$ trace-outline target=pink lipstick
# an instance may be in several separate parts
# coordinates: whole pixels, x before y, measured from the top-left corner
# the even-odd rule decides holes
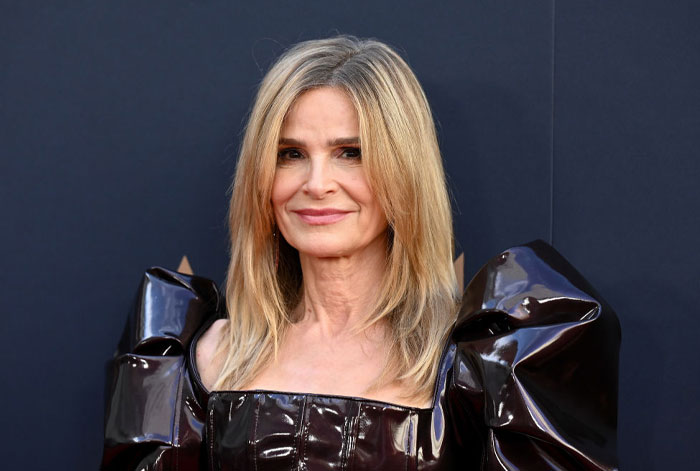
[[[311,225],[323,225],[335,223],[343,219],[350,212],[332,208],[320,209],[314,209],[309,208],[305,209],[294,211],[300,218],[303,221]]]

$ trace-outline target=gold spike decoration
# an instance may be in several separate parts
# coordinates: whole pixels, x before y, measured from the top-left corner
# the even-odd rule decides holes
[[[186,255],[183,255],[183,256],[177,269],[177,272],[182,273],[188,275],[193,275],[193,271]]]
[[[453,263],[457,281],[457,286],[461,294],[464,289],[464,253],[461,253],[455,260]]]

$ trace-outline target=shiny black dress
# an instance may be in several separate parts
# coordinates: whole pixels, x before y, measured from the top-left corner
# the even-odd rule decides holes
[[[609,470],[616,469],[617,372],[620,331],[616,316],[574,268],[546,243],[537,241],[508,250],[488,261],[467,286],[459,314],[443,352],[431,408],[420,409],[353,397],[271,391],[206,391],[197,373],[193,348],[199,335],[217,318],[225,316],[223,301],[213,281],[157,268],[147,270],[122,341],[110,366],[102,470],[433,470]]]

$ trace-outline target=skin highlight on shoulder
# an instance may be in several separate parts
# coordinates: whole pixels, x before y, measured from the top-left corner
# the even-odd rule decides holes
[[[216,356],[216,351],[222,337],[224,328],[229,321],[226,319],[218,319],[202,334],[198,341],[195,349],[196,365],[203,384],[210,392],[223,366],[224,360],[222,355]]]

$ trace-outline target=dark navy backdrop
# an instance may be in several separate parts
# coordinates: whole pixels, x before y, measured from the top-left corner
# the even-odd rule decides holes
[[[382,38],[402,51],[423,83],[435,114],[454,200],[458,243],[467,256],[467,278],[489,257],[508,246],[538,238],[551,241],[617,309],[623,329],[619,416],[621,465],[628,470],[691,469],[700,461],[697,398],[700,392],[697,370],[700,292],[698,240],[700,233],[700,164],[696,158],[700,140],[700,5],[695,1],[602,0],[598,1],[301,2],[149,1],[4,1],[0,2],[0,171],[2,290],[3,425],[0,440],[2,469],[89,470],[98,467],[101,450],[104,363],[112,353],[142,271],[152,264],[174,268],[186,253],[196,273],[221,281],[226,270],[226,206],[242,125],[256,86],[269,62],[289,44],[338,32]]]

